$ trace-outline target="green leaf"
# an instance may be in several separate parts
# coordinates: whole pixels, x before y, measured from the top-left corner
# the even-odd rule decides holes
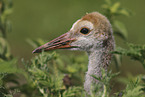
[[[117,12],[119,7],[120,7],[120,2],[116,2],[111,8],[110,11],[111,9],[111,13],[116,13]]]
[[[105,0],[105,2],[109,5],[111,5],[112,4],[111,0]]]
[[[121,65],[122,56],[117,54],[114,54],[114,59],[117,70]]]
[[[73,73],[77,72],[77,69],[75,67],[71,68],[73,67],[69,65],[68,67],[67,65],[67,71],[71,73]]]
[[[111,0],[105,0],[106,3],[102,5],[102,8],[109,9],[112,3],[111,4]]]
[[[80,87],[70,87],[69,89],[64,91],[63,93],[63,97],[78,97],[75,95],[77,94],[80,96],[77,96],[80,97],[81,97],[82,93],[81,94],[82,88]]]
[[[142,80],[145,84],[145,75],[142,77]]]
[[[15,59],[14,59],[10,61],[4,61],[0,62],[0,72],[3,73],[14,73],[18,72],[18,70],[16,66],[16,64],[17,60]]]
[[[141,95],[143,92],[142,90],[141,92],[142,86],[138,86],[136,87],[132,90],[128,90],[126,94],[123,95],[123,97],[143,97],[145,96]]]
[[[115,33],[120,35],[122,38],[127,39],[128,35],[127,29],[126,28],[123,23],[117,20],[114,21],[114,26],[116,27],[118,31],[115,31]]]
[[[91,75],[92,77],[100,81],[103,80],[101,78],[96,76],[97,75]]]
[[[122,9],[118,12],[121,14],[129,17],[130,16],[133,14],[128,10],[126,9]]]
[[[10,48],[7,42],[4,38],[0,37],[0,53],[1,57],[5,58],[5,59],[10,57],[11,56],[10,52]]]
[[[135,45],[130,43],[126,44],[128,45],[129,49],[124,49],[120,47],[119,47],[114,51],[111,53],[118,54],[128,56],[132,59],[135,60],[136,60],[142,63],[142,64],[145,69],[145,58],[144,57],[145,45]]]

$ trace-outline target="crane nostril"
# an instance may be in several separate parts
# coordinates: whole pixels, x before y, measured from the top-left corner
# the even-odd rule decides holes
[[[66,45],[66,42],[62,42],[62,45]]]
[[[68,41],[63,42],[60,44],[65,45],[69,42],[70,42],[69,39]]]

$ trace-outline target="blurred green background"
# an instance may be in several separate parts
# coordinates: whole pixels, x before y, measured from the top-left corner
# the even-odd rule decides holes
[[[40,38],[44,40],[49,41],[68,31],[71,27],[74,22],[79,19],[88,12],[90,12],[97,11],[102,13],[103,11],[104,10],[100,7],[104,2],[104,0],[52,0],[13,0],[14,5],[13,8],[13,13],[9,17],[12,23],[12,33],[9,33],[7,38],[10,45],[12,54],[20,59],[23,58],[30,60],[29,59],[34,56],[32,53],[33,49],[31,45],[25,40],[29,39],[38,39]],[[129,33],[128,34],[128,42],[139,44],[145,44],[145,9],[145,0],[120,0],[122,6],[132,11],[133,12],[133,16],[129,17],[124,17],[122,16],[117,18],[120,20],[124,23]],[[145,74],[145,72],[142,66],[139,62],[131,61],[130,61],[128,57],[124,57],[123,59],[123,63],[120,69],[122,75],[126,76],[128,72],[132,73],[133,75],[140,74]],[[64,55],[69,56],[76,53],[81,55],[81,53],[72,51],[56,50],[60,53]],[[116,37],[116,44],[123,47],[125,46],[124,41],[121,39]],[[116,66],[112,65],[109,67],[113,68]]]

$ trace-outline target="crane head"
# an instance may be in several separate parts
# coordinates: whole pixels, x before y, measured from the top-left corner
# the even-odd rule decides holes
[[[92,51],[93,49],[97,49],[101,48],[105,45],[104,43],[109,39],[112,34],[112,30],[111,25],[105,16],[104,16],[97,12],[94,12],[87,14],[80,19],[75,22],[70,30],[66,33],[45,44],[37,48],[32,52],[34,53],[38,53],[43,51],[41,50],[48,51],[56,49],[64,49],[75,50]]]

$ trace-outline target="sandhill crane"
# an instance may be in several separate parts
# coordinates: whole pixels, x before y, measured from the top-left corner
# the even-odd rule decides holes
[[[86,51],[88,55],[89,62],[88,63],[88,71],[87,71],[85,80],[84,84],[84,88],[87,93],[90,93],[90,91],[92,83],[98,83],[99,81],[93,78],[91,75],[95,75],[99,77],[101,77],[101,70],[102,66],[107,72],[107,68],[111,61],[112,54],[110,52],[114,50],[114,44],[115,44],[113,35],[112,28],[110,23],[106,17],[97,12],[94,12],[87,14],[80,19],[75,22],[72,27],[68,32],[49,42],[37,48],[33,51],[33,53],[37,53],[42,51],[43,48],[45,52],[46,51],[57,49],[61,49],[63,48],[71,50],[79,50]]]

